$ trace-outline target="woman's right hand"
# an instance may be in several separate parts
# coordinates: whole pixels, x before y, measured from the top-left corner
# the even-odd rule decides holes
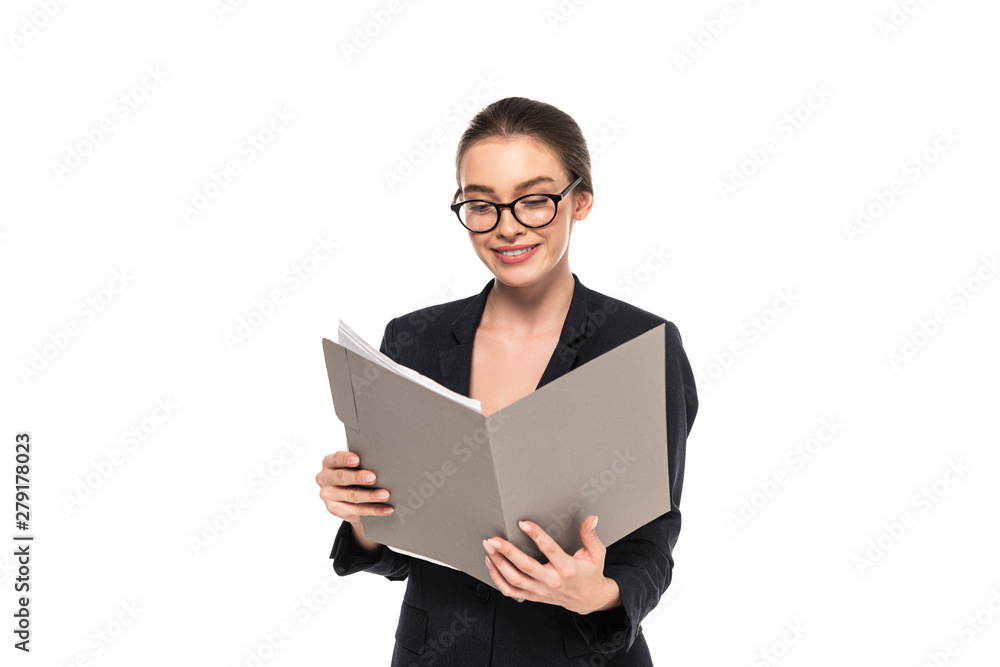
[[[385,489],[370,488],[375,481],[375,475],[371,471],[355,469],[361,464],[358,455],[348,451],[338,451],[324,457],[322,470],[316,475],[316,481],[320,488],[319,494],[331,514],[351,523],[357,528],[361,528],[360,519],[361,515],[385,516],[392,513],[393,508],[383,502],[389,498],[389,491]]]

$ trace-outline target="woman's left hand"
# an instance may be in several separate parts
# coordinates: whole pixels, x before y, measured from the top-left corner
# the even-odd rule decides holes
[[[534,522],[520,521],[519,526],[535,543],[549,561],[543,565],[507,541],[496,537],[483,541],[488,555],[486,559],[492,578],[501,592],[506,596],[559,605],[571,611],[583,614],[619,606],[621,602],[617,583],[603,574],[606,549],[595,532],[597,517],[591,514],[581,523],[580,532],[583,547],[571,556]]]

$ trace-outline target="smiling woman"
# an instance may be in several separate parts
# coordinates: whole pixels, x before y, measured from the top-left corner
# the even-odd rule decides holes
[[[388,491],[374,486],[376,479],[350,451],[339,451],[325,457],[316,479],[329,512],[342,519],[331,553],[334,570],[341,576],[363,571],[407,582],[396,631],[392,665],[652,665],[640,624],[671,583],[674,562],[672,552],[680,530],[680,504],[687,438],[698,408],[694,377],[675,325],[659,316],[585,287],[569,266],[569,247],[574,225],[588,216],[593,206],[589,151],[579,125],[563,111],[542,102],[513,97],[493,102],[474,117],[459,142],[456,158],[457,189],[451,208],[481,260],[494,276],[477,295],[404,314],[387,322],[381,352],[459,393],[480,400],[484,416],[505,407],[567,372],[661,324],[666,324],[665,371],[670,510],[608,546],[596,535],[597,516],[572,516],[584,546],[572,555],[562,550],[531,516],[518,523],[546,557],[544,565],[497,535],[483,535],[484,555],[495,589],[462,572],[394,551],[365,537],[360,517],[393,513]],[[394,344],[405,337],[410,345]]]

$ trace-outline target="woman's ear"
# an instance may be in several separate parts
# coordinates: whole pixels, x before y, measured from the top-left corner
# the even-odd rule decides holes
[[[593,204],[593,195],[588,192],[582,192],[575,195],[574,199],[575,205],[572,217],[573,220],[582,220],[588,216],[591,211]]]

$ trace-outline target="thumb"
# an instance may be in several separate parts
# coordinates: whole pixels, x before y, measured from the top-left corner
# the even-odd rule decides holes
[[[590,515],[586,521],[582,522],[580,532],[581,540],[585,548],[590,552],[596,555],[602,553],[605,548],[598,536],[595,529],[599,518],[595,515]],[[588,524],[588,520],[593,516],[593,521]]]

